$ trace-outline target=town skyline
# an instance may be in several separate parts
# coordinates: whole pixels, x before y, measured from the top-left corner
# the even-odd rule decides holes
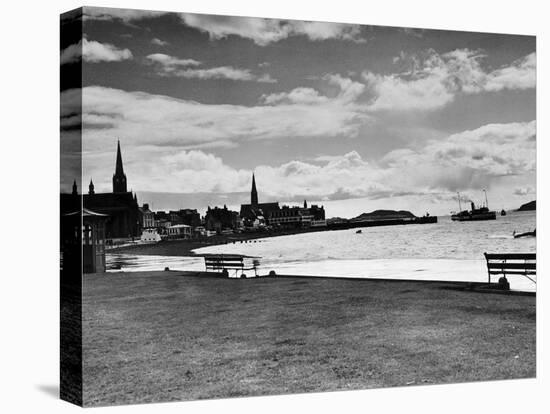
[[[261,200],[299,203],[306,199],[326,205],[328,215],[349,217],[380,208],[409,210],[417,214],[446,214],[457,209],[456,191],[478,203],[483,201],[482,189],[487,189],[492,207],[510,209],[536,198],[535,38],[531,36],[441,31],[286,20],[85,8],[84,37],[77,47],[66,46],[62,54],[62,67],[73,64],[80,48],[87,75],[83,79],[82,183],[93,177],[96,191],[108,191],[116,139],[122,140],[128,184],[141,201],[164,208],[171,203],[187,203],[173,208],[202,208],[218,205],[238,206],[249,191],[252,172],[256,175]],[[68,86],[61,94],[66,102],[76,91]],[[68,116],[62,116],[62,126],[71,122]]]

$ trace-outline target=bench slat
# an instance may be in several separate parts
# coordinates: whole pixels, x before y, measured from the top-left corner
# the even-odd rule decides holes
[[[490,269],[499,269],[503,270],[508,269],[519,269],[532,270],[536,270],[536,263],[528,262],[530,263],[512,263],[492,262],[488,262],[486,266]]]
[[[489,271],[489,274],[494,275],[504,274],[509,275],[536,275],[536,272],[534,271],[525,271],[511,270],[509,271],[504,271],[506,272],[500,271]]]
[[[207,259],[209,260],[205,260],[205,263],[243,263],[243,260],[217,260]]]
[[[497,253],[493,254],[485,253],[485,256],[487,260],[536,260],[536,253]]]

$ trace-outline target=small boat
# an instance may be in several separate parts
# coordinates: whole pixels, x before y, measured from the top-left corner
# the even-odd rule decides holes
[[[513,235],[514,238],[531,237],[536,237],[536,229],[532,230],[534,231],[521,233],[518,234],[514,232]]]
[[[503,208],[500,213],[501,216],[506,216],[507,213],[506,212]]]
[[[362,230],[360,229],[356,231],[356,234],[361,234],[362,232]]]

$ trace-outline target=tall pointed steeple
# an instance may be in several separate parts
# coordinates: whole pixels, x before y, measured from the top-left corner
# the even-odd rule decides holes
[[[127,192],[127,188],[126,175],[124,174],[123,165],[120,146],[120,141],[118,141],[117,146],[117,153],[115,173],[113,176],[113,193],[123,193]]]
[[[253,206],[257,206],[258,204],[258,197],[255,180],[255,176],[253,172],[252,182],[251,197],[251,205]]]
[[[89,188],[89,194],[91,195],[95,194],[94,186],[92,178],[90,181]]]
[[[72,195],[76,195],[78,194],[77,189],[77,185],[76,180],[74,180],[72,188]]]

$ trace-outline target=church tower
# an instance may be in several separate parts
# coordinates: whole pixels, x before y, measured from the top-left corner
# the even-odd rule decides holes
[[[127,193],[127,186],[126,175],[124,174],[121,153],[120,145],[120,141],[118,141],[117,148],[117,153],[115,174],[113,176],[113,193]]]
[[[91,195],[95,194],[94,186],[93,181],[91,178],[89,186],[89,192],[87,192]]]
[[[258,196],[256,186],[254,172],[253,174],[252,181],[251,200],[251,205],[253,206],[257,206],[258,204]]]

